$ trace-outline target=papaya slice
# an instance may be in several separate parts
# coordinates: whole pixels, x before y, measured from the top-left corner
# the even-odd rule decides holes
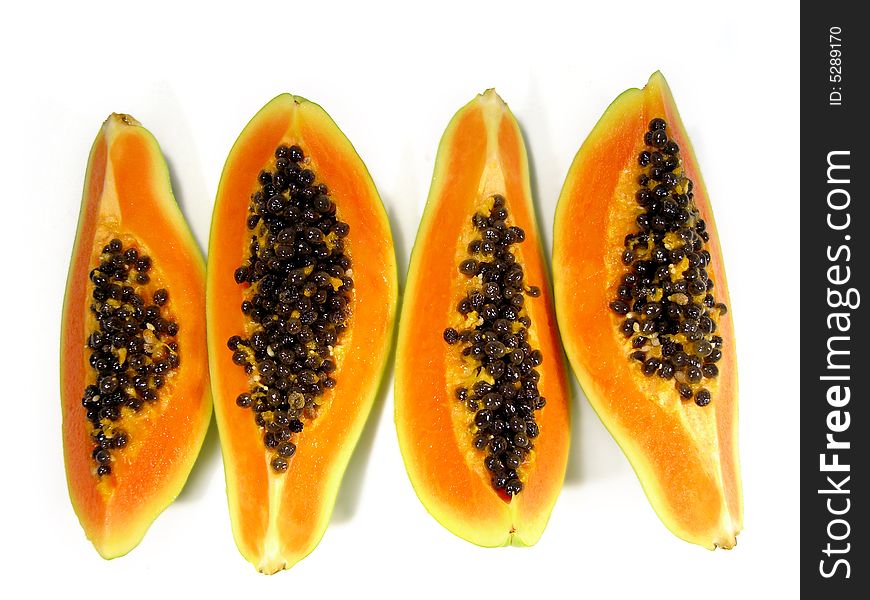
[[[556,310],[568,357],[587,397],[632,464],[652,506],[667,527],[680,538],[708,548],[732,548],[743,523],[737,440],[737,371],[734,333],[725,270],[709,197],[690,142],[665,79],[660,72],[652,74],[645,88],[625,91],[608,108],[577,153],[562,189],[555,217],[553,251]]]
[[[240,553],[262,573],[270,574],[294,565],[313,550],[325,532],[345,468],[375,399],[391,345],[397,298],[396,260],[387,214],[366,168],[349,141],[321,107],[300,97],[284,94],[272,99],[246,126],[230,152],[221,177],[211,228],[207,284],[208,339],[217,419],[223,452],[232,529]]]
[[[440,142],[431,189],[411,257],[396,352],[395,419],[405,466],[418,497],[435,519],[456,535],[480,546],[533,545],[541,536],[564,480],[569,444],[569,391],[544,259],[531,196],[527,156],[520,129],[508,106],[490,89],[456,112]]]
[[[195,462],[212,414],[205,342],[205,262],[173,196],[167,167],[155,138],[129,115],[112,114],[103,125],[93,145],[87,168],[81,209],[64,298],[61,337],[61,388],[64,458],[71,502],[86,534],[102,557],[113,558],[127,553],[140,542],[151,523],[179,494]]]

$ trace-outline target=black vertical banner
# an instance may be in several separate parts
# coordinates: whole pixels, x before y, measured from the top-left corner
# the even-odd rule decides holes
[[[867,404],[870,399],[870,303],[868,251],[870,244],[870,198],[868,158],[870,103],[867,92],[868,36],[863,3],[804,2],[801,17],[801,146],[800,150],[801,218],[801,588],[808,598],[870,598],[870,562],[867,550],[870,534],[867,530],[870,426]],[[787,199],[778,199],[787,210]]]

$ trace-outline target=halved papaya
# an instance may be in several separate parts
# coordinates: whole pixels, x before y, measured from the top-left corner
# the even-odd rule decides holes
[[[103,558],[125,555],[139,543],[153,520],[180,493],[201,447],[211,415],[204,323],[205,262],[172,194],[168,170],[155,138],[129,115],[113,114],[104,123],[92,148],[85,178],[83,198],[64,300],[61,336],[61,389],[64,453],[70,498],[85,532]]]
[[[244,129],[229,154],[221,178],[211,228],[207,284],[209,354],[217,418],[225,468],[232,529],[239,550],[259,571],[269,574],[290,567],[313,550],[326,529],[343,474],[374,401],[390,350],[397,298],[396,262],[389,221],[370,175],[351,144],[321,107],[296,95],[282,94],[262,108]]]
[[[554,280],[557,314],[568,357],[588,399],[631,462],[655,511],[670,530],[682,539],[710,548],[732,548],[742,527],[742,503],[737,444],[737,372],[734,333],[724,263],[709,198],[692,148],[665,78],[656,71],[643,89],[629,89],[611,104],[579,150],[567,176],[556,211],[553,248]]]
[[[540,538],[563,483],[569,447],[569,390],[531,194],[527,156],[520,129],[508,106],[490,89],[457,112],[441,139],[432,184],[411,257],[396,353],[395,420],[404,463],[418,497],[434,518],[456,535],[481,546],[532,545]]]

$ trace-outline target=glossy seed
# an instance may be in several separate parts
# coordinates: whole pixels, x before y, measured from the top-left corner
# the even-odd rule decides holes
[[[286,442],[279,445],[277,449],[277,452],[279,456],[286,458],[292,457],[295,453],[297,448],[295,444],[291,442]]]
[[[710,353],[710,354],[705,357],[705,361],[710,363],[714,363],[720,360],[722,355],[722,351],[718,348],[713,348]]]
[[[661,364],[659,360],[655,358],[650,358],[644,361],[642,369],[643,374],[647,376],[654,374]]]
[[[629,307],[627,303],[621,300],[615,300],[610,303],[610,308],[618,314],[623,315],[627,314],[629,311]]]
[[[698,341],[694,344],[694,351],[696,356],[701,357],[706,357],[711,353],[713,349],[711,345],[708,341],[702,339]]]
[[[715,378],[719,373],[719,369],[715,364],[709,363],[705,363],[701,368],[703,376],[706,378]]]
[[[477,274],[478,270],[478,262],[473,259],[467,259],[460,263],[459,270],[461,273],[467,276],[473,276]]]
[[[665,362],[661,364],[658,374],[663,379],[669,379],[673,378],[675,371],[675,367],[670,363]]]

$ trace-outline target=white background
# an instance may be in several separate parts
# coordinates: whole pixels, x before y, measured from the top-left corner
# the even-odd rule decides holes
[[[798,233],[799,63],[797,3],[503,2],[484,5],[443,0],[392,6],[370,1],[339,5],[316,2],[237,3],[231,12],[217,3],[108,3],[87,9],[77,2],[4,7],[0,29],[3,288],[2,407],[0,510],[0,595],[133,598],[234,596],[475,598],[568,597],[656,598],[795,597],[798,583]],[[391,219],[402,281],[427,192],[438,141],[452,114],[476,94],[493,85],[510,105],[525,131],[548,249],[557,194],[574,153],[610,101],[624,89],[641,85],[659,67],[669,80],[697,153],[712,197],[728,271],[738,344],[741,385],[740,439],[745,491],[745,529],[735,550],[709,552],[670,535],[650,508],[630,467],[579,391],[575,394],[572,450],[565,486],[543,538],[534,549],[479,549],[451,535],[428,515],[413,492],[403,468],[392,419],[393,401],[389,386],[379,399],[345,478],[330,527],[317,550],[292,570],[270,578],[258,574],[238,555],[230,532],[218,438],[213,423],[188,485],[129,556],[108,562],[100,558],[83,535],[67,497],[61,449],[57,347],[62,297],[88,151],[102,121],[113,111],[131,113],[156,135],[172,169],[174,190],[200,244],[206,246],[212,205],[224,159],[241,128],[263,104],[281,91],[300,94],[322,104],[352,141],[373,175]],[[763,301],[770,288],[784,294],[784,305]]]

